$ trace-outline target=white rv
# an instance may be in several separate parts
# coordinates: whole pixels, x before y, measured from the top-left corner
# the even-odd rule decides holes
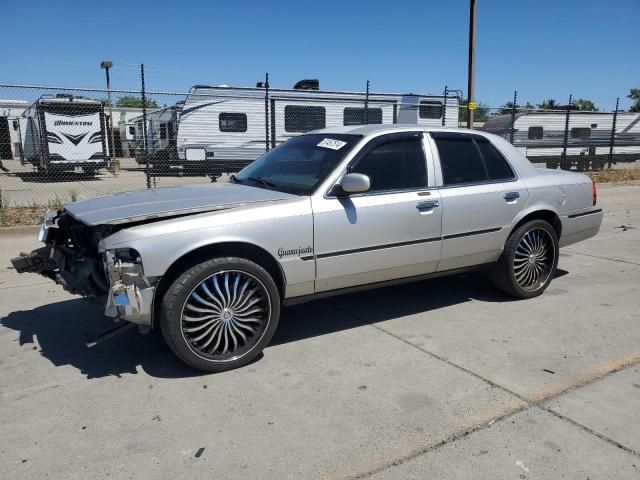
[[[136,163],[144,164],[148,155],[149,163],[159,170],[170,168],[177,158],[176,143],[176,137],[180,115],[183,103],[179,102],[174,105],[151,111],[146,114],[147,119],[146,128],[146,138],[144,137],[143,122],[142,114],[132,120],[134,136],[135,153]]]
[[[214,177],[224,172],[235,172],[254,160],[263,153],[294,136],[313,130],[329,127],[369,124],[408,124],[442,126],[457,126],[459,101],[456,96],[439,96],[408,94],[386,94],[372,93],[367,97],[363,92],[332,92],[319,90],[317,80],[304,80],[297,83],[294,89],[267,89],[261,84],[254,88],[240,88],[204,86],[195,86],[191,88],[179,116],[175,157],[169,160],[172,167],[195,170]]]
[[[513,145],[518,148],[534,163],[545,163],[548,168],[556,168],[560,165],[564,169],[576,168],[581,171],[602,169],[609,158],[614,113],[607,112],[570,111],[567,138],[567,154],[564,163],[562,159],[567,111],[548,111],[522,112],[516,114],[513,129]],[[618,112],[616,120],[616,131],[614,141],[613,162],[634,161],[640,159],[640,113]],[[511,130],[512,115],[498,115],[488,119],[481,129],[510,140],[512,134]]]
[[[31,162],[38,170],[47,174],[57,172],[69,172],[95,174],[98,169],[106,166],[106,161],[109,154],[105,136],[106,126],[103,102],[78,98],[68,95],[58,95],[54,97],[41,97],[22,114],[25,119],[21,163]]]

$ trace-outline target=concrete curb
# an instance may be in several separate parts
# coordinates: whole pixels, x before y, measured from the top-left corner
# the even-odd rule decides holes
[[[37,235],[40,229],[40,225],[29,225],[27,226],[18,226],[0,227],[0,237],[12,236],[19,235]]]

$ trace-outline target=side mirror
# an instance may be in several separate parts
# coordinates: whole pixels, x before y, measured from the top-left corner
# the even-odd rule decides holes
[[[356,173],[349,173],[343,176],[340,184],[342,191],[346,194],[360,193],[368,191],[370,188],[370,179],[367,175]]]

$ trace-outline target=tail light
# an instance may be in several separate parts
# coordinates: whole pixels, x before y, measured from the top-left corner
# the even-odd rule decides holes
[[[597,189],[595,181],[593,181],[592,184],[592,195],[593,205],[595,206],[597,202]]]

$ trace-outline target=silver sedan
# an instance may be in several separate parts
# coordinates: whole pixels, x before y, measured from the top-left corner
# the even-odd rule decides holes
[[[453,273],[488,266],[496,286],[512,297],[526,299],[540,295],[552,281],[557,265],[559,248],[591,237],[599,231],[603,211],[597,204],[595,185],[585,174],[538,169],[506,141],[491,134],[459,129],[372,125],[321,130],[295,137],[262,156],[226,183],[156,189],[115,195],[68,204],[63,211],[47,215],[41,234],[44,247],[12,261],[19,272],[38,272],[63,285],[70,292],[104,299],[106,315],[139,324],[143,329],[159,327],[170,348],[187,364],[205,371],[221,371],[247,364],[268,344],[277,327],[281,305],[367,288]]]

